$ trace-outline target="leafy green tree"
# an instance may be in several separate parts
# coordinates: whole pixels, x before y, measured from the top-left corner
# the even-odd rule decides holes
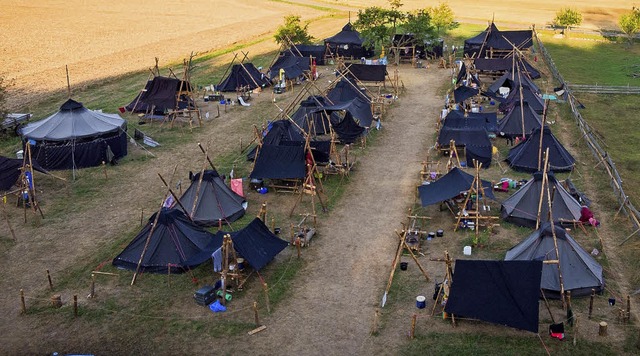
[[[389,10],[374,6],[358,11],[358,19],[353,24],[363,38],[366,46],[387,45],[390,41],[391,36],[394,34],[394,28],[391,26],[395,18],[396,22],[398,19],[395,14],[390,13],[394,10]]]
[[[562,8],[557,12],[553,22],[554,25],[559,26],[565,29],[569,30],[571,26],[579,26],[582,22],[582,14],[578,10],[570,8]]]
[[[431,25],[435,27],[437,36],[441,37],[449,30],[457,28],[459,25],[459,23],[455,21],[455,15],[453,11],[447,3],[442,2],[436,6],[428,8],[428,11],[431,17]]]
[[[423,42],[435,38],[438,33],[433,24],[429,9],[420,9],[407,13],[406,19],[401,28],[407,33],[411,33],[416,41]]]
[[[636,8],[634,7],[631,12],[622,14],[619,19],[618,23],[621,29],[627,36],[630,45],[631,44],[636,33],[640,32],[640,8]]]
[[[296,15],[288,15],[284,17],[284,25],[278,27],[274,36],[276,43],[281,44],[288,44],[290,40],[294,44],[309,44],[313,41],[313,37],[308,34],[308,23],[302,26],[300,16]]]

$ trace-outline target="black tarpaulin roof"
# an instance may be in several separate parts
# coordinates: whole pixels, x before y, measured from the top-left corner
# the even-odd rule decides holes
[[[297,54],[299,52],[302,56],[307,58],[311,57],[315,60],[317,65],[324,65],[324,55],[326,50],[325,46],[321,45],[309,45],[297,44],[290,50]]]
[[[343,27],[341,31],[334,35],[324,40],[325,43],[340,44],[346,44],[361,45],[363,44],[363,40],[360,35],[358,31],[355,30],[350,22]]]
[[[484,128],[489,132],[497,132],[497,114],[493,112],[466,113],[466,117],[464,112],[460,110],[453,110],[448,113],[443,122],[443,127],[462,128]]]
[[[456,316],[477,319],[522,330],[538,333],[540,283],[543,266],[542,261],[510,261],[466,260],[458,259],[455,264],[455,270],[448,300],[445,307],[445,311]]]
[[[236,91],[240,88],[247,88],[250,90],[270,85],[270,80],[263,74],[251,63],[244,63],[240,64],[234,64],[231,69],[227,77],[221,81],[221,83],[216,86],[216,89],[223,92],[232,92]]]
[[[491,48],[499,50],[512,50],[514,45],[521,50],[530,48],[533,44],[532,39],[532,30],[522,30],[500,31],[492,21],[486,30],[475,36],[464,41],[464,54],[476,58],[483,58]]]
[[[479,89],[473,88],[466,86],[462,85],[455,89],[453,93],[454,99],[456,103],[461,103],[470,98],[479,94]]]
[[[438,203],[455,197],[461,193],[469,190],[474,179],[474,176],[467,173],[456,167],[453,168],[453,169],[436,181],[426,185],[422,185],[418,188],[421,201],[423,207]],[[495,199],[492,190],[492,186],[491,182],[482,180],[482,185],[484,189],[485,196],[491,199]]]
[[[305,71],[310,70],[309,58],[293,55],[287,51],[280,55],[274,63],[268,70],[270,80],[278,79],[281,68],[283,70],[285,78],[290,80],[297,78],[305,73]]]
[[[368,103],[371,103],[371,98],[367,95],[365,91],[361,89],[353,82],[346,78],[342,78],[341,80],[337,82],[335,86],[327,93],[327,97],[331,102],[336,103],[348,101],[357,97],[359,97]]]
[[[350,77],[352,76],[361,81],[371,81],[384,82],[387,75],[387,69],[386,65],[370,65],[358,63],[350,63],[346,65],[346,69],[342,72],[345,76]]]
[[[149,107],[154,106],[155,110],[162,111],[169,109],[175,109],[177,106],[177,95],[181,87],[183,91],[191,88],[189,82],[184,82],[179,79],[160,76],[156,76],[147,87],[147,90],[140,95],[140,102],[147,105]]]
[[[502,71],[512,70],[513,66],[513,60],[510,56],[509,58],[494,58],[490,59],[486,58],[478,58],[474,60],[474,64],[477,70],[481,71],[504,72]],[[528,74],[532,79],[537,79],[541,77],[540,72],[536,69],[526,60],[522,59],[523,60],[518,60],[521,70],[523,73],[522,75]]]

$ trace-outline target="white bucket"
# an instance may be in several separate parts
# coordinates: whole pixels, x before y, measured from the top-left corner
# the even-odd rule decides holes
[[[472,251],[472,247],[470,246],[464,246],[463,250],[463,254],[467,256],[470,256]]]
[[[20,150],[16,152],[16,158],[19,159],[23,159],[24,157],[24,151],[22,150]]]

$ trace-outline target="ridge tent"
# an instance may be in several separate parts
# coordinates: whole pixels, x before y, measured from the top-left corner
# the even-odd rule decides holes
[[[601,292],[605,286],[602,266],[571,237],[563,227],[547,222],[521,242],[506,252],[505,261],[524,260],[528,261],[559,260],[561,274],[565,291],[571,291],[571,296],[583,296],[591,294],[591,289]],[[542,268],[542,276],[540,286],[545,292],[546,296],[559,298],[561,290],[560,277],[557,264],[544,264]],[[556,256],[552,229],[555,229],[558,252]]]
[[[349,21],[342,29],[340,32],[324,40],[325,48],[330,51],[332,55],[354,58],[358,59],[363,57],[368,58],[373,56],[373,49],[365,48],[364,45],[364,41],[361,37],[358,31],[355,30]]]
[[[491,97],[502,98],[499,92],[500,87],[506,87],[510,89],[509,93],[517,89],[521,81],[523,86],[527,86],[534,92],[539,94],[540,90],[534,82],[528,76],[521,73],[519,76],[516,72],[515,76],[509,69],[502,76],[497,79],[488,87],[486,91]]]
[[[191,185],[189,186],[180,199],[180,201],[196,224],[204,226],[217,226],[220,221],[232,222],[237,220],[245,214],[246,204],[246,200],[234,192],[227,186],[219,175],[216,170],[205,170],[200,183],[201,172],[190,174]],[[179,206],[174,205],[174,208],[182,210]]]
[[[234,92],[243,89],[253,90],[259,87],[265,87],[271,84],[269,78],[258,70],[252,63],[243,63],[241,64],[234,64],[231,69],[227,77],[222,80],[216,87],[216,89],[222,92]]]
[[[153,82],[152,80],[148,80],[143,90],[137,94],[134,98],[129,104],[125,106],[125,110],[132,113],[148,113],[159,116],[164,115],[164,109],[158,108],[154,108],[152,113],[152,107],[146,103],[140,100],[143,93],[149,91],[151,87]]]
[[[218,237],[191,222],[182,210],[163,208],[151,216],[145,226],[119,255],[113,259],[112,263],[115,267],[135,271],[142,255],[139,272],[146,273],[168,273],[169,268],[172,273],[182,273],[196,267],[207,260],[210,255],[194,260],[193,257],[201,253],[205,247]],[[157,213],[157,225],[153,228]],[[149,240],[148,246],[145,251],[146,240]]]
[[[472,318],[527,331],[538,333],[539,321],[539,299],[541,278],[543,269],[543,262],[535,260],[519,261],[462,260],[458,259],[455,264],[455,271],[453,275],[453,281],[445,307],[445,312],[452,314],[456,317]]]
[[[112,162],[111,156],[115,159],[119,159],[127,155],[127,146],[126,121],[116,114],[108,114],[87,109],[79,102],[69,99],[61,107],[58,112],[42,120],[30,123],[18,130],[24,145],[31,144],[32,157],[42,168],[51,170],[70,169],[98,166],[105,162]]]
[[[500,31],[493,22],[484,31],[477,35],[464,41],[464,55],[474,58],[496,57],[499,58],[503,57],[513,50],[513,45],[517,46],[519,50],[525,50],[531,48],[533,44],[531,30]]]
[[[366,91],[358,87],[356,83],[346,78],[342,78],[340,81],[336,82],[335,86],[329,90],[326,96],[331,102],[336,103],[348,101],[353,99],[357,97],[368,103],[371,103],[371,98],[367,95]]]
[[[456,167],[455,167],[446,174],[434,182],[427,185],[420,185],[418,189],[421,201],[422,207],[424,207],[438,203],[455,197],[464,192],[466,192],[470,189],[475,177],[467,173]],[[484,190],[485,196],[491,199],[495,199],[493,194],[491,182],[482,180],[482,186]]]
[[[522,226],[535,228],[538,214],[538,210],[540,207],[540,221],[544,222],[548,221],[548,195],[546,189],[543,190],[543,172],[536,172],[530,180],[526,183],[517,191],[503,202],[501,206],[501,218],[506,221]],[[553,172],[548,172],[549,191],[553,192],[552,195],[552,214],[555,221],[565,220],[570,221],[579,221],[581,214],[581,206],[562,185],[557,181]],[[542,195],[542,203],[539,202]]]
[[[522,107],[519,101],[516,101],[511,109],[503,118],[499,120],[497,131],[501,136],[509,138],[521,137],[525,136],[526,137],[530,136],[533,131],[541,126],[542,122],[540,117],[533,109],[528,102],[524,101]],[[523,130],[523,122],[524,124],[524,133]]]
[[[306,99],[301,101],[298,108],[291,116],[291,118],[296,124],[300,128],[313,136],[326,134],[330,132],[330,126],[331,122],[339,122],[341,119],[337,112],[328,113],[322,107],[329,105],[326,98],[321,96],[311,96]]]
[[[241,230],[229,232],[221,231],[217,232],[213,241],[206,247],[202,253],[194,258],[196,262],[204,258],[206,259],[211,258],[212,253],[217,250],[222,246],[223,237],[228,234],[230,235],[235,251],[251,265],[254,269],[258,271],[265,267],[277,255],[288,246],[287,242],[274,235],[259,218],[254,218],[254,220]]]
[[[550,130],[548,126],[545,125],[542,135],[542,147],[540,147],[541,131],[539,127],[534,129],[526,140],[511,149],[506,159],[509,164],[514,170],[528,172],[534,172],[538,170],[540,149],[544,152],[549,148],[549,169],[556,172],[567,172],[572,170],[575,164],[575,160],[572,156],[557,139]],[[541,167],[543,162],[539,162]]]

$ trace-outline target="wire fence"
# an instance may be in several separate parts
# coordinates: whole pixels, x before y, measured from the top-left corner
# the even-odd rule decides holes
[[[602,167],[606,172],[609,177],[610,182],[617,199],[620,204],[619,212],[622,211],[629,219],[634,226],[636,233],[640,228],[640,213],[631,202],[623,187],[623,181],[617,169],[615,164],[603,146],[606,146],[582,116],[579,110],[582,105],[579,102],[573,95],[575,86],[566,82],[557,68],[553,60],[534,29],[534,37],[539,50],[546,62],[554,78],[565,88],[567,96],[567,100],[571,107],[572,112],[582,137],[597,161],[596,167]],[[628,238],[620,242],[620,244],[624,243]]]
[[[571,87],[571,91],[575,93],[584,93],[607,94],[621,94],[636,95],[640,94],[640,87],[634,86],[605,86],[596,84],[594,85],[576,84],[566,83]]]

